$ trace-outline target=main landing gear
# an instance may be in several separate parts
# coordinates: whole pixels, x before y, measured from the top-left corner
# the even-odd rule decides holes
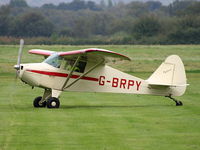
[[[176,106],[182,106],[184,104],[182,102],[175,99],[176,98],[170,97],[173,95],[168,95],[170,96],[164,96],[170,98],[172,100],[176,103]]]
[[[49,97],[47,100],[43,101],[41,96],[37,97],[36,97],[33,102],[33,106],[36,107],[46,107],[47,105],[47,108],[59,108],[60,104],[60,102],[58,98],[53,97]]]
[[[33,102],[33,106],[38,108],[38,107],[42,108],[40,107],[55,108],[59,108],[60,106],[60,102],[58,98],[56,97],[59,97],[60,94],[61,93],[54,90],[49,89],[45,89],[43,96],[44,97],[40,96],[36,97]]]

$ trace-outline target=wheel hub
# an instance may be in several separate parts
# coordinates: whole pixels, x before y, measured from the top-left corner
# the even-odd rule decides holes
[[[54,107],[56,106],[56,102],[54,101],[50,104]]]
[[[43,102],[41,101],[40,100],[38,104],[41,106],[43,105]]]

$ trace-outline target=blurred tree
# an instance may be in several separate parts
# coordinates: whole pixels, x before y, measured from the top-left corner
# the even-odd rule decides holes
[[[128,34],[130,34],[131,30],[132,32],[132,27],[134,23],[134,19],[132,18],[122,18],[120,19],[116,18],[111,20],[111,25],[109,27],[109,32],[110,34],[114,34],[120,32],[124,32]]]
[[[0,35],[3,36],[8,35],[10,23],[10,17],[9,16],[10,12],[10,8],[7,6],[2,6],[0,9]]]
[[[101,8],[105,8],[106,6],[105,0],[101,0],[100,3]]]
[[[179,14],[180,15],[184,16],[187,15],[193,15],[191,16],[196,15],[200,15],[200,2],[194,2],[194,3],[190,5],[186,8],[180,11]]]
[[[16,22],[16,26],[15,29],[13,33],[16,36],[35,37],[42,36],[51,36],[52,32],[53,32],[54,28],[53,24],[48,20],[44,18],[41,14],[37,13],[29,13],[24,15]]]
[[[176,25],[175,23],[176,28],[175,31],[171,32],[169,35],[169,41],[171,41],[176,44],[178,43],[183,44],[191,44],[191,43],[195,44],[200,43],[200,17],[198,16],[188,16],[178,19]]]
[[[8,8],[4,7],[0,7],[0,36],[28,36],[32,37],[45,36],[51,36],[53,32],[54,37],[59,38],[58,36],[63,37],[71,37],[72,39],[87,38],[88,41],[93,40],[92,38],[101,40],[99,43],[111,42],[110,38],[117,44],[120,39],[122,43],[131,43],[129,40],[136,43],[145,44],[156,43],[158,40],[165,44],[169,41],[173,43],[200,43],[199,34],[200,2],[193,0],[176,0],[168,6],[162,6],[160,2],[151,0],[147,2],[131,2],[127,4],[119,3],[117,5],[113,5],[114,0],[101,0],[99,5],[91,0],[87,1],[81,0],[73,0],[68,3],[61,3],[57,6],[52,4],[46,4],[39,8],[35,8],[27,7],[26,0],[11,0]],[[133,35],[138,38],[132,38]],[[109,4],[111,8],[108,7]],[[39,13],[32,13],[37,12]]]
[[[72,2],[67,5],[69,5],[69,9],[72,10],[77,11],[75,10],[86,9],[87,7],[85,1],[81,0],[73,0]]]
[[[127,4],[128,15],[131,15],[133,17],[139,17],[144,16],[144,15],[149,13],[149,11],[147,7],[147,5],[145,5],[145,4],[141,2],[135,1],[136,2],[131,2],[128,6]]]
[[[148,17],[144,17],[138,20],[135,24],[133,28],[133,33],[137,38],[141,38],[143,36],[154,36],[158,34],[161,29],[161,27],[160,23],[157,18],[150,16],[146,16]]]
[[[148,8],[148,10],[153,11],[157,10],[161,8],[162,4],[160,1],[148,1],[144,4],[146,4]]]
[[[108,8],[109,8],[113,7],[113,3],[112,0],[108,0]]]
[[[41,9],[42,8],[51,9],[54,9],[58,6],[54,6],[56,5],[49,3],[51,4],[46,4],[42,5]]]
[[[199,17],[193,16],[188,16],[181,18],[177,21],[177,25],[178,29],[183,30],[189,28],[199,28],[200,26],[200,21]]]
[[[187,8],[189,8],[187,7],[191,5],[197,0],[176,0],[172,3],[168,5],[170,6],[167,7],[167,10],[170,15],[170,16],[174,16],[177,15],[183,10]]]
[[[64,37],[74,37],[75,36],[71,29],[67,28],[62,29],[59,33],[59,36]]]
[[[95,11],[101,10],[100,7],[97,6],[95,2],[91,1],[88,1],[86,2],[82,0],[74,0],[70,3],[60,3],[57,7],[58,9],[71,10],[75,11],[85,9],[89,9]]]
[[[86,4],[87,8],[94,11],[98,11],[101,10],[100,7],[97,6],[95,2],[91,1],[88,1]]]
[[[8,4],[12,7],[28,7],[28,6],[25,0],[10,0],[10,4]]]
[[[69,4],[62,2],[64,3],[58,3],[60,4],[56,7],[59,9],[66,9],[66,10],[70,9],[69,6]]]
[[[194,29],[196,28],[188,28],[184,30],[178,30],[170,34],[169,34],[168,38],[171,43],[176,44],[199,44],[200,42],[200,28]]]
[[[91,27],[90,27],[93,34],[96,35],[107,35],[108,33],[108,26],[110,26],[111,21],[112,23],[113,18],[108,14],[104,13],[104,15],[102,12],[101,14],[97,14],[93,16],[90,20]]]
[[[89,23],[86,19],[82,18],[77,18],[75,22],[73,27],[72,28],[72,35],[74,35],[74,37],[83,38],[88,38],[91,32],[91,30],[89,26]]]

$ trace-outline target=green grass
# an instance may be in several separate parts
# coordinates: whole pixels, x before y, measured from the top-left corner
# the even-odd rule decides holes
[[[181,107],[176,107],[174,103],[168,99],[163,97],[143,95],[119,94],[89,93],[79,93],[67,92],[62,94],[60,99],[61,105],[61,109],[46,109],[48,108],[37,109],[33,108],[32,103],[33,98],[42,94],[44,90],[37,88],[33,89],[19,81],[15,82],[14,76],[15,76],[12,66],[16,63],[18,46],[0,46],[0,142],[0,150],[24,150],[45,149],[52,150],[56,149],[71,150],[151,150],[159,149],[164,150],[195,150],[200,149],[200,99],[200,46],[189,45],[185,46],[112,46],[100,46],[100,48],[105,48],[129,55],[134,61],[130,63],[126,62],[112,65],[115,67],[139,77],[146,78],[152,73],[169,54],[177,54],[181,56],[186,66],[188,82],[190,84],[184,96],[177,98],[185,104]],[[27,50],[33,48],[39,48],[64,51],[76,49],[87,48],[87,46],[25,46],[23,58],[22,62],[38,62],[43,61],[41,57],[27,54]],[[93,48],[98,46],[89,46]]]

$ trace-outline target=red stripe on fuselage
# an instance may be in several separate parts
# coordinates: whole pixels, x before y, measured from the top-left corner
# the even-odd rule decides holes
[[[27,71],[40,74],[52,76],[63,77],[67,77],[68,75],[68,74],[56,72],[41,71],[39,70],[27,70]],[[98,78],[90,77],[81,77],[81,79],[85,80],[94,81],[98,82]],[[76,79],[80,77],[79,75],[72,75],[70,78]]]

